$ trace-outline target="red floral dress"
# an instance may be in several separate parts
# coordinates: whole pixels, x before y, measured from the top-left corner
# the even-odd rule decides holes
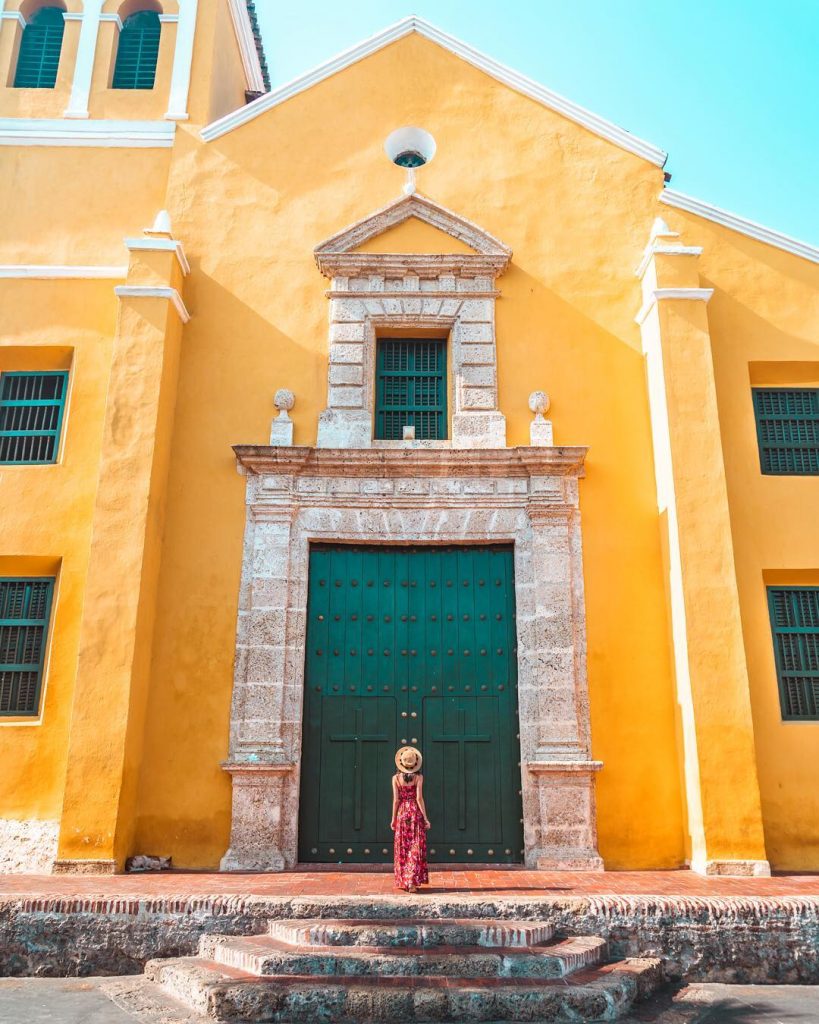
[[[398,801],[394,839],[394,874],[396,887],[406,889],[413,888],[428,881],[426,828],[423,814],[416,800],[416,781],[407,784],[397,781]]]

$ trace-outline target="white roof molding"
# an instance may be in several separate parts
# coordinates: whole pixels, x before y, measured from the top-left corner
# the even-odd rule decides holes
[[[367,267],[373,262],[382,263],[386,260],[418,262],[418,256],[357,253],[353,251],[362,244],[411,218],[424,222],[465,244],[475,252],[469,254],[440,255],[430,259],[430,267],[434,266],[441,273],[453,261],[460,266],[474,266],[474,273],[494,276],[503,272],[511,259],[512,250],[499,240],[472,222],[456,214],[430,199],[417,193],[402,196],[319,244],[314,251],[317,264],[322,273],[329,277]]]
[[[169,148],[173,146],[176,125],[165,121],[67,120],[63,119],[19,118],[0,118],[0,145],[73,146],[113,148]]]
[[[514,90],[539,102],[618,146],[659,166],[664,166],[667,156],[663,150],[578,105],[444,32],[420,18],[412,16],[400,21],[297,78],[279,87],[204,127],[200,133],[204,141],[209,142],[246,123],[265,111],[274,107],[392,43],[414,32],[436,43]]]
[[[265,93],[266,88],[249,14],[247,8],[246,0],[228,0],[228,5],[232,19],[236,38],[244,71],[248,91]]]
[[[819,263],[819,248],[707,203],[671,189],[665,189],[660,193],[659,200],[666,205],[692,213],[719,224],[744,235],[817,263]]]
[[[58,265],[9,264],[0,266],[0,279],[19,279],[40,280],[63,279],[98,279],[107,280],[124,279],[127,274],[127,266],[79,265]]]

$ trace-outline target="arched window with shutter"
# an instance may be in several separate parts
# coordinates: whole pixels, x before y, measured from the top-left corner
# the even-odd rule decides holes
[[[38,9],[24,27],[18,57],[14,81],[14,88],[54,88],[60,59],[64,28],[64,13],[61,8],[54,6],[46,6]]]
[[[152,89],[154,86],[160,38],[161,25],[158,14],[150,9],[132,13],[125,21],[120,33],[112,85],[113,89]]]

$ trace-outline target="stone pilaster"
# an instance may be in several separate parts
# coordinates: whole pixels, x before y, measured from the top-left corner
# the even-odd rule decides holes
[[[134,826],[136,794],[150,666],[160,552],[182,330],[189,316],[179,293],[187,265],[180,243],[171,237],[166,215],[141,238],[126,240],[131,257],[126,283],[115,288],[120,304],[113,345],[79,647],[56,870],[110,872],[121,869],[130,849]]]
[[[691,868],[703,874],[770,874],[765,850],[747,667],[745,658],[707,308],[713,289],[702,287],[697,266],[700,248],[682,245],[678,236],[658,219],[638,272],[642,280],[643,304],[638,316],[646,359],[659,509],[667,534],[669,610],[681,728]]]

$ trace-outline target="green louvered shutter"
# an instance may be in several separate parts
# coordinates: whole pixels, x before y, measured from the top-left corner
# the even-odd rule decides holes
[[[54,7],[43,7],[38,10],[24,28],[21,41],[14,82],[14,88],[54,88],[59,64],[64,30],[64,15],[61,9]]]
[[[38,713],[47,632],[53,592],[54,580],[50,578],[23,579],[8,578],[0,580],[0,716],[33,715]]]
[[[375,430],[375,439],[402,440],[404,425],[414,426],[416,440],[446,439],[447,433],[446,410],[446,341],[437,339],[383,339],[378,342]]]
[[[120,33],[112,85],[113,89],[150,89],[154,87],[161,29],[161,25],[158,14],[152,11],[141,11],[133,14],[127,18]]]
[[[0,464],[35,464],[54,463],[57,458],[68,376],[66,371],[36,373],[0,373]]]
[[[819,475],[819,389],[772,389],[754,388],[753,397],[762,472],[769,475]]]
[[[783,720],[819,720],[819,587],[798,588],[794,587],[768,587],[768,597]]]

